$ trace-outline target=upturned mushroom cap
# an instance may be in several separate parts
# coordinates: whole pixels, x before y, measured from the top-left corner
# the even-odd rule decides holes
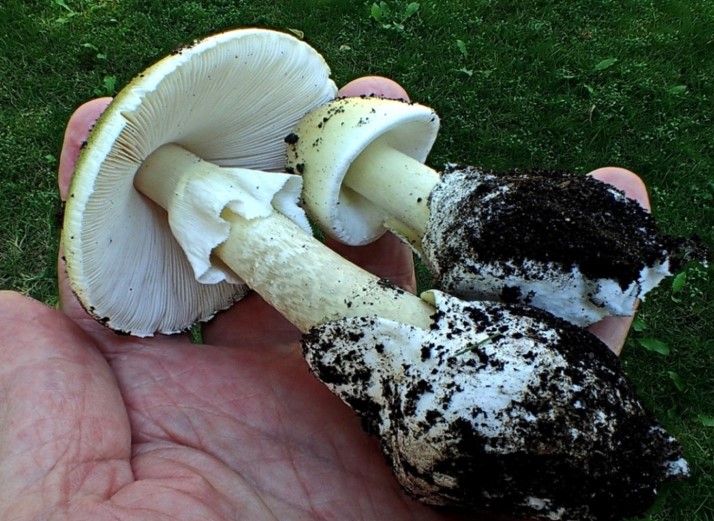
[[[521,303],[544,309],[577,325],[586,326],[610,315],[631,316],[637,301],[680,267],[686,240],[664,236],[658,232],[653,218],[638,204],[613,187],[592,177],[563,172],[533,170],[496,173],[471,167],[447,165],[440,182],[433,190],[430,199],[430,216],[422,242],[425,260],[434,274],[438,288],[468,300],[497,300]]]
[[[432,293],[436,308],[431,329],[426,330],[374,317],[342,319],[313,328],[303,339],[303,350],[310,367],[319,379],[361,415],[365,430],[379,437],[384,452],[404,490],[424,503],[479,510],[487,509],[511,516],[552,521],[613,520],[640,514],[650,506],[661,483],[689,474],[679,444],[661,428],[639,402],[615,355],[592,335],[540,310],[491,302],[465,302],[436,291]]]
[[[240,29],[216,35],[174,52],[135,78],[114,100],[97,123],[78,162],[68,197],[63,236],[69,281],[85,308],[108,327],[141,336],[182,331],[198,320],[206,320],[244,295],[246,288],[225,269],[208,275],[209,286],[195,280],[203,274],[195,273],[168,226],[165,212],[134,189],[134,175],[147,157],[163,145],[175,144],[216,165],[276,172],[284,170],[285,143],[283,139],[306,112],[334,97],[336,90],[327,65],[313,48],[289,35],[263,29]]]
[[[420,163],[424,162],[436,138],[439,126],[438,115],[428,107],[408,102],[370,97],[340,98],[308,114],[288,137],[288,169],[304,177],[303,200],[307,211],[325,233],[346,244],[359,245],[370,243],[385,233],[384,221],[389,214],[356,192],[343,187],[343,181],[353,161],[370,145],[383,144]]]

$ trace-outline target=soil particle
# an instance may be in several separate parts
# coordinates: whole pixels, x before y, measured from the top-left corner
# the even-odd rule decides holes
[[[296,144],[299,140],[299,135],[295,133],[289,133],[284,139],[285,143],[292,145]]]
[[[522,295],[521,289],[516,286],[504,286],[501,291],[501,295],[500,296],[502,301],[508,303],[515,303],[521,301]]]
[[[403,294],[404,290],[396,285],[391,281],[385,278],[380,278],[377,283],[378,287],[382,289],[390,292],[394,292],[396,294]]]

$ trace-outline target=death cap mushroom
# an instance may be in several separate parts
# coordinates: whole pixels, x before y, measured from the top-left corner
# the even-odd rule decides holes
[[[307,44],[287,34],[261,29],[237,29],[207,38],[167,56],[135,78],[116,97],[94,127],[77,165],[67,202],[63,236],[69,280],[80,301],[91,314],[111,328],[139,336],[179,332],[229,306],[244,295],[247,287],[217,262],[208,274],[196,272],[170,231],[165,211],[139,193],[134,186],[134,175],[145,159],[162,145],[175,144],[218,166],[247,168],[277,173],[284,169],[285,136],[305,113],[335,96],[337,88],[330,78],[330,69],[320,55]],[[284,213],[301,216],[296,204],[300,186],[286,178],[271,196]],[[198,282],[198,276],[212,284]]]

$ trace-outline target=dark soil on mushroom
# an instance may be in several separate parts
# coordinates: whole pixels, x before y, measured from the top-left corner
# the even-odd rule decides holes
[[[624,374],[616,356],[591,335],[540,310],[515,306],[506,308],[508,312],[549,322],[557,326],[560,337],[550,348],[561,354],[568,363],[557,370],[582,391],[572,394],[562,387],[562,375],[543,373],[532,385],[529,400],[512,403],[513,409],[502,410],[501,420],[510,426],[508,430],[528,437],[532,451],[509,453],[507,439],[501,452],[495,445],[484,452],[484,438],[477,434],[469,422],[463,421],[452,424],[447,436],[459,440],[461,457],[441,464],[450,468],[459,467],[463,491],[489,491],[480,502],[465,493],[461,500],[476,509],[484,508],[517,517],[534,515],[531,509],[514,510],[514,504],[522,504],[524,497],[547,497],[554,505],[567,511],[566,519],[616,520],[643,513],[653,502],[657,488],[663,479],[663,462],[681,458],[681,447],[663,431],[659,430],[653,417],[639,403],[633,386]],[[568,438],[568,427],[586,425],[593,410],[606,411],[616,431],[612,438],[593,434],[587,447],[594,457],[573,452],[572,457],[588,464],[581,466],[573,465],[562,453],[551,455],[537,448],[572,443]],[[476,326],[486,329],[499,321],[501,310],[495,308],[487,314],[473,311]],[[478,345],[473,350],[482,363],[492,366],[500,362],[486,356]],[[600,392],[592,386],[593,375],[602,389],[618,389],[617,393]],[[526,366],[533,362],[532,353],[521,353]],[[557,411],[558,422],[546,420],[553,410]],[[581,402],[581,407],[568,407],[567,402]],[[534,329],[526,334],[540,336]],[[546,508],[542,519],[549,517]],[[435,468],[435,473],[445,469]],[[619,400],[610,402],[617,395]]]
[[[314,374],[359,413],[364,430],[380,437],[386,459],[398,474],[410,477],[405,483],[435,483],[435,476],[452,475],[454,484],[406,491],[426,503],[471,511],[487,510],[522,519],[570,519],[584,521],[613,521],[643,513],[653,502],[659,485],[671,478],[667,465],[682,458],[681,446],[662,429],[640,403],[616,356],[594,337],[580,328],[536,308],[481,302],[466,305],[462,316],[436,311],[430,333],[423,344],[404,347],[417,350],[421,363],[401,363],[400,378],[364,362],[369,352],[379,353],[374,359],[391,356],[379,338],[362,333],[376,327],[375,319],[367,317],[339,320],[313,328],[303,338],[303,350]],[[504,374],[517,363],[525,373],[539,375],[528,384],[528,392],[501,409],[464,404],[461,384],[453,375],[468,374],[478,381],[482,372]],[[447,452],[420,470],[409,454],[399,455],[399,439],[429,439]],[[491,340],[453,348],[469,330],[482,331]],[[425,399],[429,406],[419,423],[403,421],[416,415],[423,397],[436,392],[441,394],[440,402]],[[561,355],[563,363],[544,367],[542,357],[547,350]],[[455,402],[464,414],[450,423],[445,415]],[[517,332],[505,329],[515,316],[527,324]],[[384,395],[377,400],[368,393],[377,381]],[[528,498],[543,498],[543,509],[528,503]],[[546,324],[558,333],[554,341],[540,324]],[[502,425],[498,435],[493,433],[494,421]],[[595,425],[600,414],[606,425]],[[519,343],[523,337],[535,342]]]
[[[443,180],[455,173],[466,173],[467,196],[461,198],[459,211],[449,213],[459,217],[457,221],[441,222],[444,235],[461,238],[440,254],[439,265],[443,274],[468,257],[480,263],[503,263],[510,261],[518,267],[528,260],[559,265],[567,272],[575,265],[588,279],[614,279],[624,288],[639,278],[642,268],[664,261],[672,255],[670,272],[678,269],[684,256],[676,255],[679,250],[697,250],[698,246],[685,240],[664,236],[658,232],[653,217],[637,203],[620,195],[614,188],[589,176],[557,171],[532,170],[497,173],[466,167],[449,166],[444,173]],[[505,301],[518,300],[517,288],[506,288]],[[439,220],[446,213],[432,207],[432,219]],[[701,257],[702,253],[697,251],[692,256]]]

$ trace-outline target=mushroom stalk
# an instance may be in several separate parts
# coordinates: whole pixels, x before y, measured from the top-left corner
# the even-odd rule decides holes
[[[375,315],[428,329],[434,308],[414,295],[397,288],[388,282],[348,262],[308,234],[295,223],[277,211],[271,211],[268,215],[248,218],[228,209],[222,209],[220,218],[230,224],[229,237],[213,251],[231,270],[303,332],[324,322],[345,317]],[[168,211],[172,229],[186,223],[177,223],[173,210],[183,203],[186,187],[190,185],[193,191],[202,186],[211,191],[222,183],[229,184],[234,173],[247,174],[252,172],[244,169],[224,168],[202,160],[188,151],[176,145],[165,145],[153,153],[144,163],[135,178],[135,185],[139,191]],[[256,172],[256,183],[274,174]],[[195,213],[203,212],[203,208],[194,208]],[[329,276],[325,276],[325,268],[330,270]]]
[[[397,288],[390,283],[348,262],[305,232],[277,211],[269,217],[247,220],[229,210],[221,214],[231,225],[230,238],[216,249],[216,254],[253,289],[303,332],[325,322],[339,318],[375,315],[427,329],[432,322],[433,308],[415,295]]]
[[[426,224],[429,218],[429,209],[428,204],[429,195],[440,179],[439,173],[429,167],[379,140],[370,144],[352,163],[343,180],[343,184],[361,195],[377,206],[388,216],[383,225],[406,240],[416,249],[420,249],[421,238],[426,230]]]

